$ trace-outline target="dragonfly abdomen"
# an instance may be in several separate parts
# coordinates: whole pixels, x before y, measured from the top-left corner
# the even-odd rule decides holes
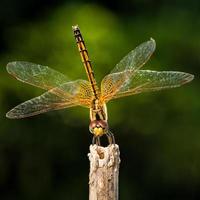
[[[88,52],[85,45],[83,38],[80,31],[79,27],[77,25],[72,27],[76,41],[78,47],[82,62],[83,62],[88,78],[91,84],[92,90],[95,97],[96,98],[100,97],[99,96],[99,90],[96,81],[94,77],[94,71],[93,73],[91,62],[89,58]]]

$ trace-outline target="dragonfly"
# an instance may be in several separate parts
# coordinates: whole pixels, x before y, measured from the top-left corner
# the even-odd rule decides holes
[[[141,70],[141,68],[149,59],[155,50],[156,46],[155,40],[151,38],[151,39],[141,44],[129,53],[115,66],[113,70],[102,79],[100,86],[97,85],[92,66],[79,26],[75,24],[72,28],[84,68],[85,68],[88,80],[79,79],[74,81],[69,80],[65,75],[57,71],[46,66],[23,61],[17,61],[8,63],[6,67],[9,74],[13,75],[18,80],[45,90],[47,91],[41,95],[18,105],[9,111],[6,115],[8,118],[15,119],[25,118],[47,112],[48,111],[63,109],[76,106],[80,106],[89,108],[90,123],[89,124],[89,130],[93,135],[93,144],[100,144],[100,137],[106,134],[109,144],[115,143],[114,136],[110,130],[108,124],[108,117],[106,104],[111,100],[123,97],[137,94],[145,92],[149,92],[178,87],[191,81],[195,77],[191,74],[177,71],[163,71]]]

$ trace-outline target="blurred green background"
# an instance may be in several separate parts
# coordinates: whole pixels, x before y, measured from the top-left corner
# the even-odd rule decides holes
[[[108,104],[109,122],[111,129],[114,133],[121,150],[120,185],[120,199],[127,200],[165,200],[200,199],[200,105],[199,79],[200,53],[200,2],[196,0],[177,0],[173,1],[161,0],[132,0],[116,1],[96,0],[92,1],[84,0],[75,1],[55,0],[1,0],[0,5],[0,71],[0,200],[36,200],[53,199],[60,200],[88,199],[88,181],[89,163],[87,155],[92,136],[88,131],[89,113],[87,109],[78,107],[48,113],[22,120],[10,120],[5,118],[6,112],[18,104],[40,94],[44,91],[13,79],[6,71],[6,64],[11,61],[23,60],[49,66],[65,74],[74,80],[78,78],[87,79],[80,59],[71,29],[72,25],[79,24],[89,52],[98,82],[111,70],[120,59],[139,44],[147,40],[151,37],[157,41],[157,49],[149,62],[145,65],[143,69],[162,70],[175,70],[188,72],[194,74],[195,78],[191,83],[179,88],[154,93],[142,94],[113,101]]]

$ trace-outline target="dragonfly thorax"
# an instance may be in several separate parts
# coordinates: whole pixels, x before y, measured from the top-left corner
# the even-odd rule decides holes
[[[108,125],[107,121],[103,120],[99,119],[101,120],[94,120],[90,122],[89,128],[90,132],[96,136],[101,136],[107,133],[108,131]]]
[[[94,99],[91,104],[90,111],[90,119],[91,121],[98,120],[103,120],[107,121],[107,110],[106,105],[104,102],[103,104],[98,100],[100,99]]]

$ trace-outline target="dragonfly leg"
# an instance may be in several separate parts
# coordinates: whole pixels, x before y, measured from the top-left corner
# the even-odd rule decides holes
[[[110,131],[109,130],[106,134],[106,135],[108,139],[109,144],[115,144],[115,139],[113,133]]]
[[[93,136],[92,143],[93,146],[96,142],[96,136]]]
[[[92,141],[93,146],[95,144],[99,146],[101,146],[100,137],[99,136],[95,136],[94,134]]]
[[[96,144],[99,146],[101,146],[100,137],[98,135],[96,139]]]
[[[115,144],[115,139],[113,133],[110,131],[109,130],[106,134],[108,141],[109,145],[114,144]],[[92,145],[94,145],[97,144],[95,145],[101,146],[100,137],[102,136],[95,136],[94,134],[92,141]]]

